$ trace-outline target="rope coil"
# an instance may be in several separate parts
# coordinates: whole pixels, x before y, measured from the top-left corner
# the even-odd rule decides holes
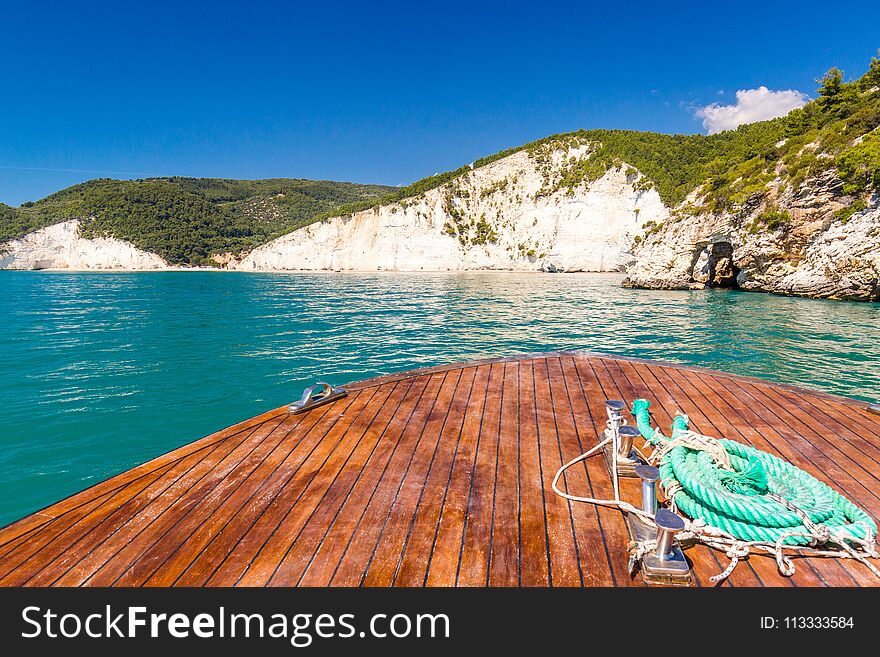
[[[642,435],[654,450],[647,460],[660,469],[660,485],[673,511],[680,511],[687,516],[685,530],[677,535],[678,541],[693,541],[724,552],[731,561],[726,569],[709,579],[714,582],[724,581],[733,571],[738,563],[753,551],[774,556],[780,573],[790,577],[796,570],[788,554],[856,559],[865,565],[880,579],[880,571],[867,559],[880,558],[875,541],[877,526],[868,514],[831,488],[792,464],[761,450],[729,440],[710,437],[688,430],[688,416],[675,417],[671,439],[650,426],[649,401],[635,400],[632,411]],[[653,516],[619,499],[616,467],[613,471],[615,500],[605,500],[575,496],[559,489],[558,482],[568,468],[596,453],[610,441],[616,448],[615,431],[609,426],[605,438],[595,447],[561,467],[552,481],[552,490],[568,500],[615,507],[638,516],[651,526],[655,526]],[[654,545],[638,544],[629,548],[631,569]]]

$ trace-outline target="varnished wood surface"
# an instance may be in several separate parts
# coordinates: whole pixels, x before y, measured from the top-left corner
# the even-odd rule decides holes
[[[695,431],[749,443],[792,462],[844,493],[877,519],[880,512],[880,418],[861,402],[726,374],[663,363],[571,352],[522,356],[419,370],[352,384],[346,398],[294,417],[279,408],[169,453],[101,483],[0,530],[0,585],[11,586],[642,586],[641,579],[627,574],[627,532],[620,512],[566,501],[551,492],[550,482],[559,465],[595,445],[605,423],[604,399],[648,398],[656,420],[666,429],[676,412],[688,413]],[[865,567],[853,561],[798,558],[794,577],[782,578],[771,558],[754,556],[741,564],[724,586],[858,586],[879,584]],[[565,484],[570,492],[597,497],[612,497],[611,479],[601,455],[569,471]],[[728,563],[724,555],[699,546],[686,552],[694,567],[695,585],[704,585]],[[636,501],[636,486],[627,481],[623,494]]]

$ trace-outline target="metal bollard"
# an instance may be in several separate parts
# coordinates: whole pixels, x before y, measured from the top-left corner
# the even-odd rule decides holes
[[[623,420],[623,412],[625,408],[624,402],[619,400],[606,400],[605,403],[607,413],[613,430],[617,431],[622,424]]]
[[[635,467],[635,473],[641,480],[641,492],[642,496],[641,503],[641,509],[646,512],[653,515],[657,513],[657,504],[656,483],[659,478],[659,469],[653,466],[647,465],[640,465]]]
[[[674,513],[665,509],[659,509],[655,516],[655,524],[657,525],[656,546],[653,553],[663,561],[673,556],[673,547],[676,533],[685,529],[685,522],[681,517]]]
[[[630,425],[623,425],[618,430],[619,443],[618,448],[618,459],[629,459],[632,452],[633,442],[636,437],[640,435],[640,433],[637,427]]]

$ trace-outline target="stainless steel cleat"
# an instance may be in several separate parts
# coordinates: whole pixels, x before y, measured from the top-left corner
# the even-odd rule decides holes
[[[644,464],[636,466],[635,473],[641,480],[641,492],[642,496],[640,508],[648,514],[655,515],[658,509],[656,487],[659,476],[659,469],[653,466]],[[627,516],[631,535],[637,541],[643,542],[653,538],[654,530],[637,515],[632,513]]]
[[[649,552],[643,556],[641,568],[644,581],[648,583],[661,584],[686,585],[691,582],[690,566],[675,538],[675,534],[685,529],[685,522],[680,516],[666,509],[659,509],[655,515],[655,521],[657,528],[655,537],[656,545],[653,551]]]
[[[342,388],[335,388],[323,381],[319,381],[312,385],[307,387],[303,392],[301,399],[289,405],[287,410],[291,414],[299,414],[320,406],[331,402],[346,396],[347,392]]]
[[[642,463],[633,449],[633,440],[641,434],[636,427],[631,425],[624,425],[619,427],[617,431],[618,439],[618,450],[616,454],[613,453],[613,446],[610,442],[603,448],[609,469],[612,468],[612,459],[616,459],[618,476],[623,477],[636,477],[635,468]]]

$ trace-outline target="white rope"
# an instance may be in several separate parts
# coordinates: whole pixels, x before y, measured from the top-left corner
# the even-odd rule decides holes
[[[732,471],[729,455],[721,442],[716,438],[704,435],[690,430],[682,431],[673,439],[667,440],[654,450],[649,458],[649,462],[653,464],[658,463],[670,452],[674,449],[681,446],[696,451],[705,451],[720,469]]]
[[[635,514],[655,527],[653,514],[648,513],[629,503],[619,499],[604,499],[573,495],[560,489],[558,485],[559,480],[570,467],[592,456],[608,444],[614,442],[612,438],[608,437],[586,452],[568,462],[558,469],[551,485],[555,493],[567,500],[620,509],[626,512]]]

